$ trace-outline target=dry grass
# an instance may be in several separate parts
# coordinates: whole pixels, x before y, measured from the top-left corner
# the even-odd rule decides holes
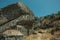
[[[38,33],[38,34],[33,35],[35,34],[33,34],[25,38],[27,39],[24,40],[50,40],[52,36],[53,35],[46,33],[48,34],[42,34]]]

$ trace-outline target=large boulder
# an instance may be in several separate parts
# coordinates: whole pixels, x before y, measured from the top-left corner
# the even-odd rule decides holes
[[[29,9],[28,10],[28,6],[27,8],[23,3],[19,2],[17,3],[15,3],[11,5],[5,6],[7,7],[2,8],[2,13],[3,17],[2,21],[0,22],[2,25],[0,25],[0,32],[1,32],[9,28],[16,26],[17,22],[24,20],[32,20],[30,21],[34,20],[34,16],[32,11]],[[2,22],[3,20],[3,23],[1,23]],[[6,20],[6,21],[5,22],[5,20]]]

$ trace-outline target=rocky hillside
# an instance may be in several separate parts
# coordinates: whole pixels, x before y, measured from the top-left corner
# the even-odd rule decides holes
[[[56,12],[58,13],[46,16],[40,18],[35,21],[35,24],[33,30],[34,28],[34,33],[33,31],[32,35],[29,36],[25,39],[28,40],[60,40],[60,12]]]
[[[24,3],[19,2],[7,6],[3,8],[0,8],[0,40],[5,40],[5,38],[13,40],[17,39],[18,40],[18,39],[21,39],[21,40],[24,39],[24,40],[60,40],[60,12],[55,13],[51,15],[45,16],[44,17],[40,17],[40,18],[34,16],[33,12]],[[16,33],[11,30],[16,30],[16,31],[19,31],[19,33],[23,34],[23,35],[20,35],[20,34],[19,35],[17,34],[15,35],[15,34],[13,34],[13,33]],[[6,32],[7,29],[7,31],[10,34],[10,36],[7,35],[7,33],[3,34],[4,32]],[[8,30],[10,30],[9,32]],[[14,39],[15,36],[15,39]],[[17,38],[19,38],[17,39]],[[12,33],[13,32],[13,33]],[[13,35],[12,35],[13,34]],[[22,38],[21,38],[22,37]],[[13,39],[12,38],[13,38]]]
[[[40,18],[41,27],[43,28],[44,27],[48,28],[51,27],[60,27],[59,23],[60,25],[60,12],[56,13],[58,14],[54,14],[50,15]]]

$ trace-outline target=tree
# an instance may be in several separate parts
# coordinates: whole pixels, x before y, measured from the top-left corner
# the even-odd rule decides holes
[[[30,33],[30,29],[32,29],[33,25],[34,22],[29,20],[23,20],[21,21],[17,24],[24,26],[27,30],[27,35],[31,34]]]

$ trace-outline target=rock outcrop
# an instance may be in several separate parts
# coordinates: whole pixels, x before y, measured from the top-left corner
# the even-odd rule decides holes
[[[0,21],[0,32],[1,32],[7,29],[16,25],[17,23],[18,22],[22,20],[34,20],[34,16],[32,11],[26,6],[22,3],[20,2],[10,5],[7,6],[3,8],[2,7],[1,14],[0,18],[1,16]]]

